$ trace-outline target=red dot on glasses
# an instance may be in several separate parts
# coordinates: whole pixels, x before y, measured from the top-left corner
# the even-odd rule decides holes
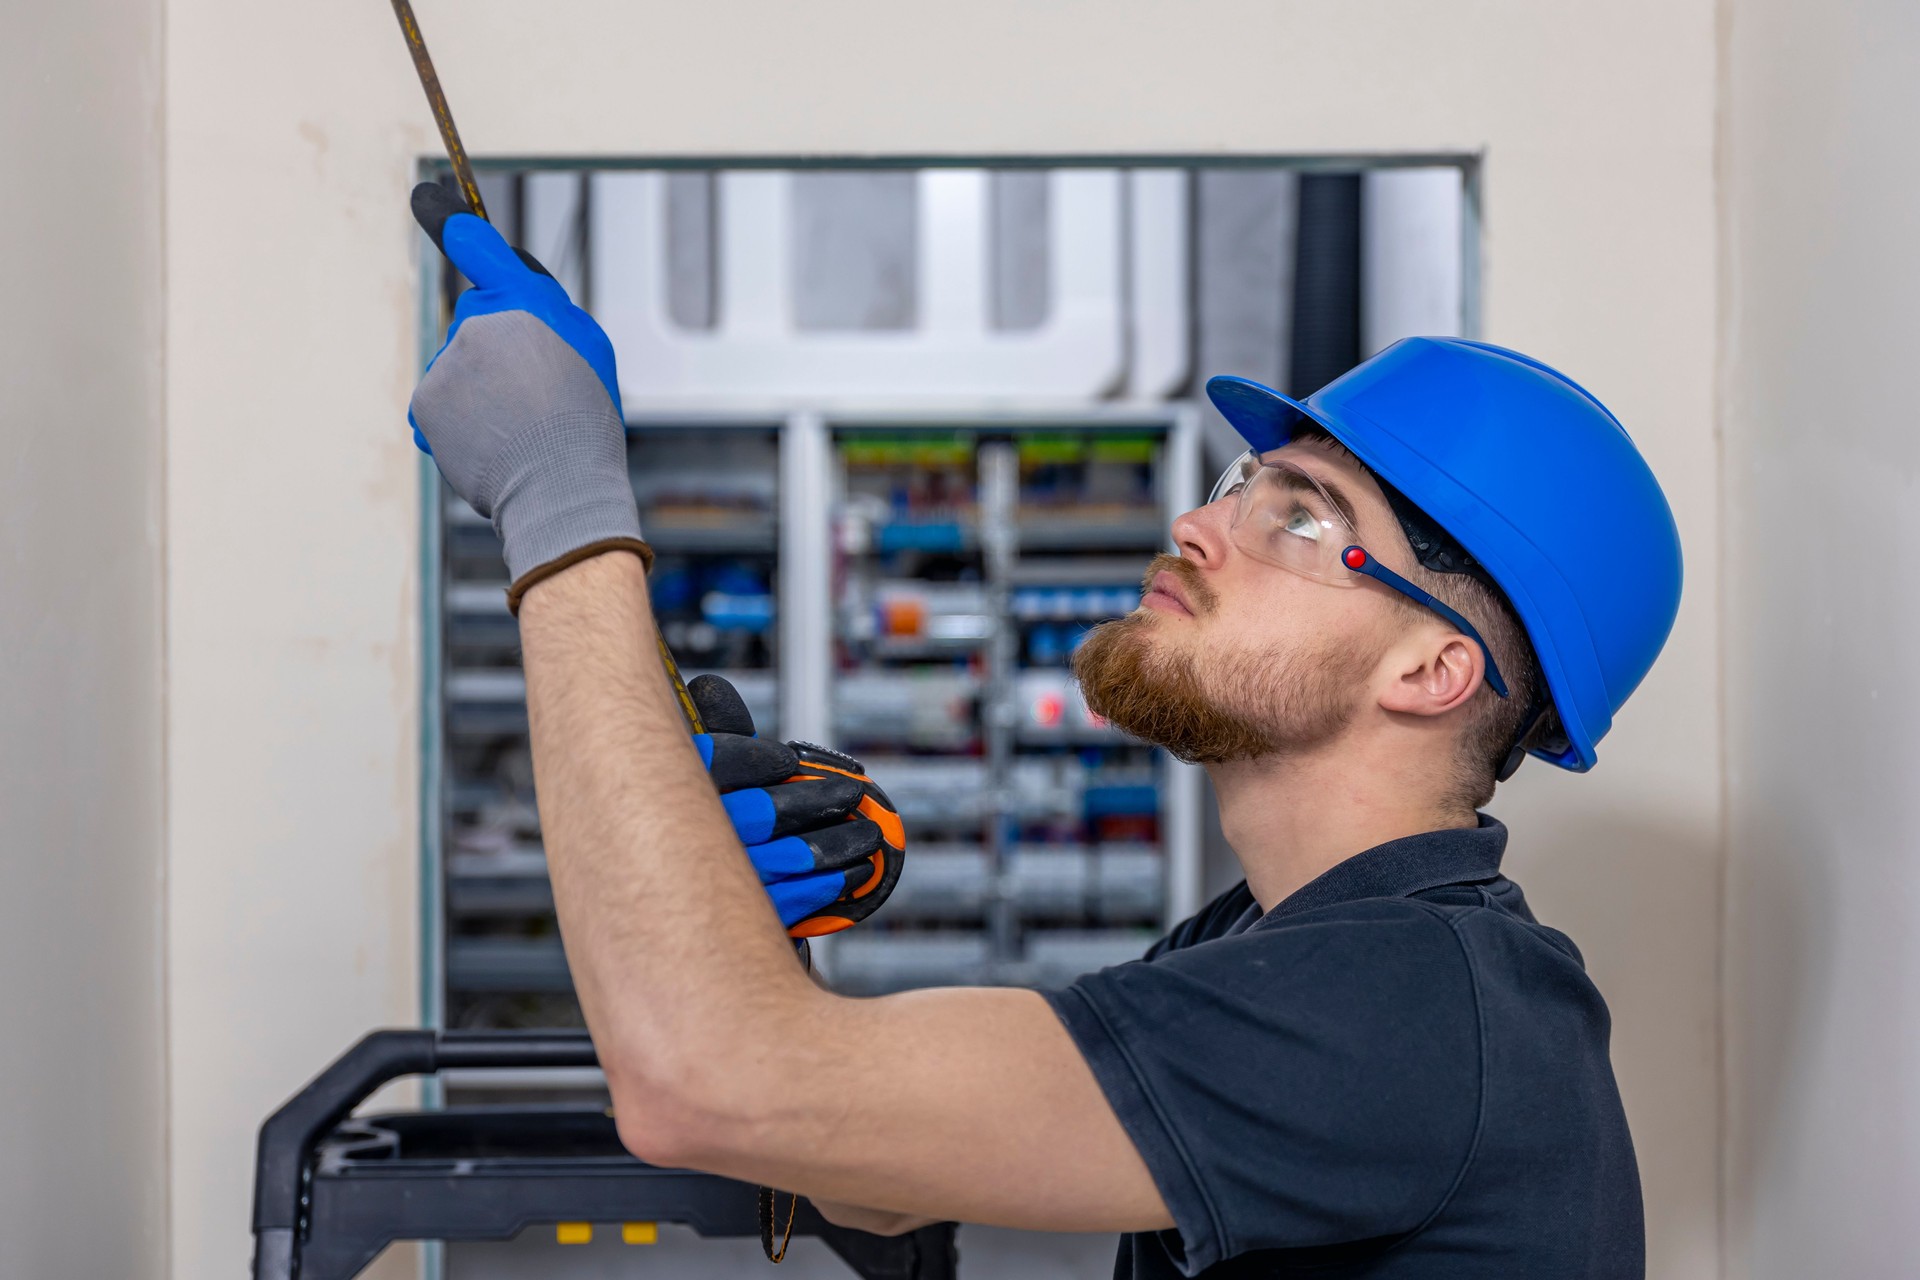
[[[1357,570],[1363,567],[1367,562],[1367,553],[1359,547],[1350,547],[1344,553],[1343,559],[1348,568]]]

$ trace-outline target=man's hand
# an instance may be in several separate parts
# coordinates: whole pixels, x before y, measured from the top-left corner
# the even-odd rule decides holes
[[[414,392],[409,413],[417,446],[434,457],[450,487],[492,523],[501,538],[512,585],[508,599],[515,608],[528,587],[554,571],[603,551],[625,548],[650,561],[626,467],[625,438],[612,345],[602,330],[533,258],[508,246],[498,232],[444,187],[426,182],[413,192],[413,215],[447,256],[475,285],[459,298],[448,338]]]
[[[757,738],[749,710],[735,688],[720,676],[702,675],[689,684],[689,693],[710,732],[693,738],[735,829],[782,922],[794,937],[810,937],[840,930],[871,914],[890,893],[899,876],[905,840],[897,813],[857,760],[805,744],[773,742]]]

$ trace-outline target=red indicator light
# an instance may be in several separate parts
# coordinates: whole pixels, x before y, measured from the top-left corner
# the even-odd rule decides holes
[[[1344,553],[1344,561],[1349,568],[1357,570],[1365,566],[1367,562],[1367,553],[1359,547],[1350,547]]]
[[[1046,728],[1059,727],[1064,713],[1064,698],[1058,693],[1045,693],[1035,698],[1031,708],[1032,718],[1037,725]]]

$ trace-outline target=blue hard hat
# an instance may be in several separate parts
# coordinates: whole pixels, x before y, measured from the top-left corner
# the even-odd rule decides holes
[[[1509,598],[1533,645],[1563,740],[1532,753],[1567,770],[1586,771],[1616,712],[1647,673],[1674,625],[1681,593],[1682,555],[1674,518],[1655,477],[1619,422],[1596,398],[1560,372],[1515,351],[1463,339],[1422,337],[1401,340],[1300,401],[1244,377],[1214,377],[1206,385],[1212,402],[1257,452],[1285,445],[1302,421],[1317,423],[1384,481],[1430,516],[1471,555]]]

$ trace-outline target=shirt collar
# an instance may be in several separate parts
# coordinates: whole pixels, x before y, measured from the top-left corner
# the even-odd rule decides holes
[[[1498,877],[1508,831],[1500,821],[1480,813],[1477,828],[1438,830],[1393,840],[1347,858],[1291,894],[1258,920],[1260,924],[1321,907],[1369,898],[1410,896],[1443,885],[1489,881]]]

